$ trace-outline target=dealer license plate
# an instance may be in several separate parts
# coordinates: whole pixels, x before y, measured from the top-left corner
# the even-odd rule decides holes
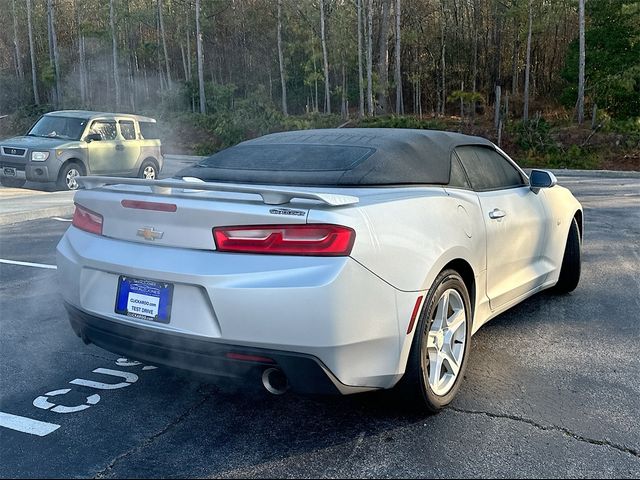
[[[169,323],[170,319],[171,311],[173,288],[173,284],[142,279],[133,278],[125,276],[119,276],[118,289],[116,299],[115,312],[124,315],[136,318],[164,323]]]

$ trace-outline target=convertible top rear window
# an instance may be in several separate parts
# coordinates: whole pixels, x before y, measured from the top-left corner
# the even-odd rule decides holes
[[[272,144],[268,145],[241,145],[237,147],[224,150],[217,154],[206,159],[199,164],[203,167],[225,169],[248,170],[256,170],[260,171],[271,170],[312,172],[319,171],[342,171],[351,169],[373,153],[376,149],[355,146],[318,145],[299,144]]]

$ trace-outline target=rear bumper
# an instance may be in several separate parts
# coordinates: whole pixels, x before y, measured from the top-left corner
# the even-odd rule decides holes
[[[75,333],[86,342],[92,343],[104,349],[134,359],[156,364],[160,364],[205,375],[242,378],[259,385],[262,373],[268,368],[280,368],[284,373],[293,392],[309,394],[341,394],[354,393],[363,389],[352,389],[340,383],[318,359],[310,355],[259,348],[233,345],[139,329],[86,313],[65,302],[71,325]],[[227,354],[233,354],[260,356],[265,360],[247,361],[227,358]]]

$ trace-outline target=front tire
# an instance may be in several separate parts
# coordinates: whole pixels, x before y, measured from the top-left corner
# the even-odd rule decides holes
[[[2,186],[14,188],[19,188],[23,187],[26,182],[26,180],[22,179],[11,178],[5,177],[1,177],[0,179],[0,183]]]
[[[58,188],[69,191],[73,191],[79,189],[79,185],[77,182],[77,177],[83,175],[84,170],[79,164],[75,163],[69,163],[62,168],[59,173],[57,183]]]
[[[563,259],[559,278],[557,283],[554,288],[555,292],[560,294],[572,292],[577,286],[579,282],[581,273],[581,241],[579,228],[575,217],[572,221],[569,231]]]
[[[401,391],[414,406],[429,413],[437,413],[453,400],[458,390],[466,368],[466,360],[470,347],[472,310],[466,285],[460,275],[453,270],[445,270],[438,275],[428,293],[423,305],[422,312],[414,336],[405,374],[399,386]]]

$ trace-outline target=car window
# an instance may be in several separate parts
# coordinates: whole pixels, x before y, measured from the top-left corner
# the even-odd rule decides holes
[[[479,191],[492,190],[517,187],[526,184],[520,172],[505,158],[495,151],[489,148],[476,146],[463,146],[455,149],[467,174],[474,190]]]
[[[451,157],[451,167],[450,180],[448,186],[454,187],[458,187],[467,189],[471,189],[469,182],[460,162],[460,161],[454,152]]]
[[[136,136],[134,122],[130,121],[121,120],[119,122],[120,130],[122,137],[126,140],[135,140]]]
[[[91,127],[91,133],[96,133],[100,134],[103,140],[115,140],[117,135],[116,126],[115,121],[95,121]]]
[[[73,140],[79,140],[88,120],[81,118],[56,116],[50,115],[43,115],[38,121],[30,130],[27,135],[32,136],[58,138]]]
[[[142,139],[159,139],[159,136],[157,128],[157,124],[152,122],[139,122],[140,131]]]

